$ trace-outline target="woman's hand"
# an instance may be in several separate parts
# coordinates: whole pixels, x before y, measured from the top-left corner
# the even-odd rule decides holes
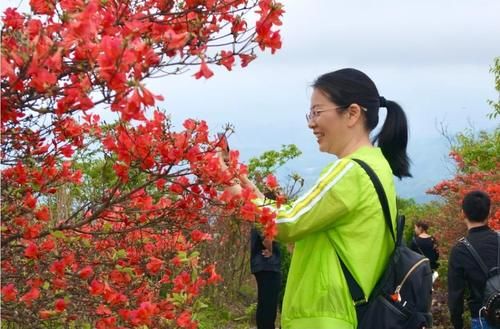
[[[266,258],[268,258],[272,256],[272,251],[271,251],[267,249],[263,249],[262,251],[262,255]]]
[[[233,179],[233,185],[225,189],[234,195],[241,194],[243,187],[249,187],[253,190],[257,197],[261,199],[265,199],[264,195],[255,185],[252,181],[248,179],[247,175],[242,174],[238,177],[239,181],[235,183]],[[218,159],[219,157],[220,165],[222,170],[228,170],[228,167],[226,163],[226,160],[229,156],[228,152],[218,148],[217,153]]]
[[[272,240],[268,238],[265,238],[262,242],[262,243],[265,248],[264,250],[263,248],[262,255],[267,258],[268,258],[272,256],[272,248],[273,250]]]
[[[229,156],[227,151],[223,151],[222,149],[218,148],[217,149],[217,156],[219,160],[221,170],[225,171],[229,169],[226,162]],[[236,195],[241,194],[242,190],[242,186],[238,183],[233,180],[233,185],[229,186],[225,190],[229,192],[233,195]]]

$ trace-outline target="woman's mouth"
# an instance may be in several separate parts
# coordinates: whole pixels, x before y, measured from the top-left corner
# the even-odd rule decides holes
[[[320,140],[324,135],[324,133],[318,132],[314,132],[314,135],[316,136],[318,143]]]

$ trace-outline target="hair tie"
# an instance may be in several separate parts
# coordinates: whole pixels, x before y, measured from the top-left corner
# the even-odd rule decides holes
[[[387,102],[385,98],[381,96],[379,98],[380,107],[388,108],[387,107]]]

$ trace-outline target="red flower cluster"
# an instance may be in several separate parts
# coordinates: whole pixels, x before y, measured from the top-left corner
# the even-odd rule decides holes
[[[442,181],[427,192],[429,193],[443,197],[450,206],[456,210],[450,210],[452,216],[460,218],[459,211],[461,208],[461,202],[464,196],[469,192],[475,190],[481,190],[485,192],[490,196],[492,203],[492,207],[489,219],[489,226],[496,230],[500,230],[500,179],[499,175],[500,171],[500,163],[496,162],[496,168],[489,170],[479,170],[476,164],[470,164],[474,167],[468,168],[467,172],[464,172],[464,163],[460,154],[455,151],[450,153],[450,157],[456,162],[458,170],[457,174],[451,179]]]
[[[237,197],[223,192],[233,178],[247,169],[239,163],[237,150],[231,152],[227,170],[222,170],[216,152],[217,140],[211,138],[205,121],[186,120],[181,130],[174,131],[168,116],[156,107],[163,98],[146,88],[145,79],[160,74],[178,74],[193,65],[200,65],[196,78],[213,76],[210,65],[219,64],[231,71],[238,58],[243,68],[255,58],[254,48],[275,50],[281,47],[279,32],[274,28],[281,24],[282,6],[274,1],[259,1],[255,22],[246,17],[258,5],[250,1],[170,1],[30,0],[33,15],[26,15],[10,8],[4,12],[1,39],[1,88],[2,262],[2,320],[26,326],[43,326],[44,321],[55,321],[61,326],[75,325],[100,328],[163,327],[197,328],[193,317],[195,301],[205,286],[221,281],[214,265],[203,261],[198,250],[201,244],[211,243],[213,222],[235,218],[264,223],[268,235],[274,235],[273,214],[252,205],[253,192],[246,190]],[[98,112],[116,112],[117,122],[103,123]]]

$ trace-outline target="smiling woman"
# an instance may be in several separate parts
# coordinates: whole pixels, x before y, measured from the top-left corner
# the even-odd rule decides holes
[[[277,212],[277,239],[286,242],[295,242],[295,246],[285,293],[282,316],[282,329],[325,328],[355,329],[363,313],[363,302],[353,301],[341,266],[342,262],[360,286],[365,297],[369,297],[387,264],[394,247],[393,233],[386,225],[378,196],[368,175],[354,159],[360,159],[369,165],[376,173],[386,193],[393,227],[396,227],[396,196],[393,175],[400,178],[409,176],[409,161],[406,151],[408,135],[406,117],[399,105],[380,96],[374,83],[366,74],[354,69],[343,69],[320,76],[313,84],[310,112],[306,117],[308,126],[316,137],[320,151],[335,155],[338,159],[326,167],[311,190],[287,207],[277,209],[263,200],[255,200],[257,204],[270,207]],[[368,134],[377,126],[380,107],[387,107],[387,115],[383,127],[372,143]],[[259,197],[263,194],[243,175],[240,182],[252,188]],[[240,193],[242,186],[236,185],[231,188],[234,193]]]
[[[337,149],[331,150],[319,150],[334,154],[341,158],[350,154],[361,146],[370,145],[369,134],[377,125],[379,120],[379,107],[387,107],[387,116],[381,131],[374,139],[378,144],[389,163],[394,174],[398,177],[411,177],[409,170],[409,161],[406,151],[408,136],[407,120],[404,112],[399,105],[380,96],[376,87],[372,80],[362,72],[352,69],[345,69],[321,75],[313,84],[314,90],[311,99],[311,108],[313,112],[317,108],[336,107],[335,115],[337,119],[328,121],[326,126],[313,120],[308,120],[309,128],[313,129],[316,136],[323,135],[322,129],[326,129],[329,136],[328,140],[335,143]],[[332,124],[343,131],[335,133]]]
[[[348,127],[342,121],[348,117],[343,115],[348,106],[341,106],[331,107],[332,102],[328,98],[326,94],[318,89],[313,90],[311,102],[311,111],[308,118],[308,125],[313,131],[319,145],[320,151],[334,154],[338,154],[340,158],[343,152],[340,150],[346,143],[345,138],[348,137],[345,129]]]

